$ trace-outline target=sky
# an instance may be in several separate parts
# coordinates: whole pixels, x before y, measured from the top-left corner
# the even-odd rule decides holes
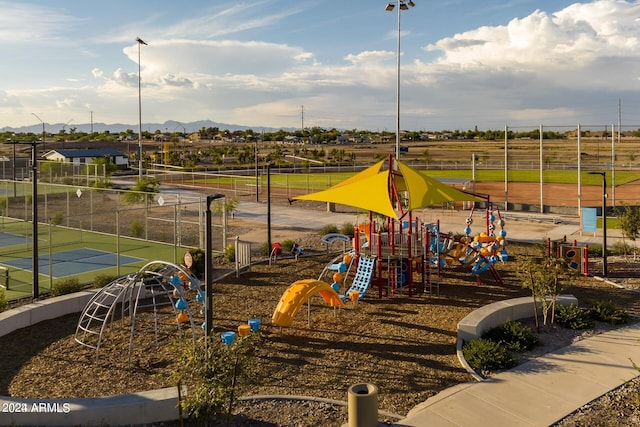
[[[386,1],[370,0],[281,0],[229,1],[189,0],[182,2],[161,0],[109,1],[52,0],[0,1],[0,128],[47,124],[49,132],[91,122],[137,124],[140,99],[142,123],[189,122],[204,120],[251,127],[290,128],[312,127],[382,131],[395,131],[397,118],[398,34],[400,27],[400,127],[405,130],[450,130],[520,128],[543,126],[616,125],[620,114],[622,125],[640,127],[640,1],[600,0],[579,2],[560,0],[414,0],[415,6],[399,13],[385,11]],[[140,98],[138,90],[138,53],[140,57]],[[148,45],[136,43],[137,36]]]

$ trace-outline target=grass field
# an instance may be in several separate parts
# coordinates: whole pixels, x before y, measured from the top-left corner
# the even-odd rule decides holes
[[[329,172],[325,173],[289,173],[285,174],[271,173],[271,187],[302,189],[314,191],[322,190],[338,183],[352,176],[358,172]],[[213,178],[203,178],[194,180],[200,184],[218,184],[236,187],[241,186],[255,186],[255,177],[223,176],[217,176]],[[544,172],[544,183],[577,184],[578,180],[578,172],[574,171],[548,170]],[[437,178],[468,180],[472,180],[473,172],[468,169],[459,169],[457,170],[446,170],[420,171],[420,173]],[[540,170],[509,170],[508,175],[509,182],[540,182]],[[475,177],[477,181],[492,181],[503,182],[505,178],[504,170],[484,169],[475,170]],[[616,171],[615,180],[616,185],[621,185],[637,180],[639,176],[638,172],[630,171]],[[581,174],[581,181],[583,185],[601,185],[602,177],[598,175],[593,175],[583,170]],[[260,181],[260,186],[266,186],[266,176],[261,174]],[[611,172],[607,172],[607,181],[611,183]]]

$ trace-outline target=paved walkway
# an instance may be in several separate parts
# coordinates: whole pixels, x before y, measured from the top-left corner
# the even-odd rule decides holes
[[[523,364],[507,372],[498,374],[483,382],[465,383],[445,390],[413,409],[406,418],[398,422],[395,426],[427,426],[432,427],[477,426],[507,427],[522,426],[548,426],[558,421],[582,406],[639,375],[632,362],[640,363],[640,325],[633,325],[589,338]]]

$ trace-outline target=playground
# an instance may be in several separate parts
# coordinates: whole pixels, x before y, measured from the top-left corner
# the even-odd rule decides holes
[[[516,280],[515,269],[518,262],[538,250],[527,245],[511,244],[510,250],[511,261],[498,266],[505,286],[496,285],[487,272],[480,286],[466,268],[451,268],[443,275],[439,295],[417,293],[414,297],[399,295],[381,299],[374,294],[355,304],[347,300],[344,308],[334,310],[318,296],[311,298],[309,327],[306,308],[294,317],[292,324],[282,330],[268,322],[280,298],[294,281],[317,277],[334,256],[311,250],[297,261],[292,258],[278,259],[275,265],[261,264],[239,278],[231,276],[214,285],[214,327],[216,333],[235,330],[251,318],[262,318],[262,341],[259,351],[260,379],[250,388],[249,395],[299,395],[344,400],[347,388],[354,383],[367,382],[378,384],[380,389],[380,410],[403,415],[414,406],[443,389],[469,380],[468,374],[461,368],[455,354],[456,325],[459,320],[478,307],[503,299],[527,295]],[[128,330],[120,334],[117,327],[101,349],[99,362],[95,362],[95,352],[72,342],[79,315],[71,315],[61,319],[15,332],[0,339],[0,357],[4,362],[0,370],[0,390],[1,394],[34,398],[79,397],[126,393],[169,386],[165,373],[176,368],[171,345],[134,355],[133,368],[128,367],[127,349],[129,338]],[[579,300],[609,299],[635,314],[640,314],[638,299],[628,292],[589,278],[580,278],[567,292],[576,295]],[[261,421],[260,411],[252,412],[251,405],[244,405],[243,414]],[[343,407],[336,412],[336,424],[344,421]]]
[[[258,264],[239,278],[228,276],[215,282],[213,300],[214,332],[236,331],[250,319],[262,319],[262,339],[258,351],[258,363],[262,371],[246,395],[294,395],[343,400],[349,385],[364,382],[377,384],[380,390],[379,410],[389,413],[403,415],[417,404],[444,389],[469,380],[469,376],[460,366],[455,353],[457,322],[473,310],[496,301],[527,295],[516,275],[519,262],[540,252],[532,245],[508,243],[508,260],[493,260],[495,272],[456,263],[462,256],[457,250],[468,249],[458,241],[448,249],[456,248],[453,262],[445,264],[436,289],[426,287],[417,265],[421,268],[432,260],[415,263],[416,270],[408,269],[416,286],[409,292],[393,292],[397,279],[373,286],[364,299],[348,298],[338,305],[326,286],[318,286],[316,279],[326,267],[343,258],[339,250],[331,253],[305,245],[304,257],[280,257],[271,264]],[[0,393],[17,397],[42,398],[62,398],[120,394],[170,386],[167,373],[177,369],[174,347],[167,345],[127,356],[129,331],[115,328],[101,347],[99,360],[92,349],[73,343],[79,316],[71,315],[51,322],[15,332],[0,339],[0,360],[7,361],[0,369]],[[592,278],[579,276],[567,291],[582,301],[601,299],[611,300],[631,314],[640,314],[640,303],[628,292]],[[374,232],[368,239],[370,253],[386,261],[385,272],[399,271],[395,257],[404,258],[404,243],[393,254],[394,225],[387,223],[374,233],[389,231],[384,249],[380,249],[383,239],[373,240]],[[274,320],[278,307],[289,290],[302,280],[312,280],[309,305],[299,306],[286,321]],[[453,228],[444,228],[439,231],[466,234],[465,227],[474,227],[473,235],[492,224],[497,232],[503,227],[497,210],[496,218],[483,222],[481,212],[476,214],[474,224],[462,220]],[[338,410],[335,419],[304,409],[309,425],[341,425],[345,418],[344,410]],[[262,418],[268,412],[291,418],[291,411],[266,411],[263,406],[247,404],[242,407],[243,416],[266,422],[274,420]],[[570,343],[570,338],[548,333],[549,348]],[[329,299],[316,296],[315,291],[330,293]],[[477,251],[484,257],[496,256],[499,252],[483,254],[480,246]],[[422,237],[423,249],[431,237],[428,233]],[[408,255],[412,264],[423,254]],[[321,240],[316,234],[304,238]],[[398,221],[396,232],[404,227]],[[91,252],[91,257],[102,255]]]

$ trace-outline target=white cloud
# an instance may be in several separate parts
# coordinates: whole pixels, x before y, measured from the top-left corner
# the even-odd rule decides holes
[[[36,43],[48,44],[59,42],[68,32],[69,28],[82,21],[82,20],[55,8],[19,2],[0,1],[0,44],[17,45],[32,45]]]

